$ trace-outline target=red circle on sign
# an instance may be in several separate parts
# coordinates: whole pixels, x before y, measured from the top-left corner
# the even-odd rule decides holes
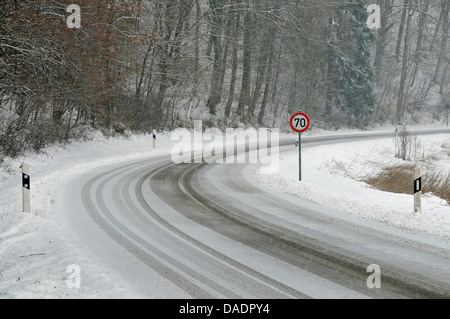
[[[310,118],[304,113],[297,113],[293,115],[290,120],[290,126],[292,129],[294,131],[298,133],[302,133],[308,130],[308,129],[310,125]],[[306,121],[306,126],[299,130],[300,129],[297,129],[293,122],[297,117],[303,117]]]

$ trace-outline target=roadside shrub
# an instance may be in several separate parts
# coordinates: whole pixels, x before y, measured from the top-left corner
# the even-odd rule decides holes
[[[372,176],[367,177],[363,179],[364,182],[380,190],[396,193],[409,194],[413,194],[414,169],[417,166],[413,164],[404,164],[402,165],[388,166],[383,168],[380,172]],[[426,170],[422,175],[422,193],[430,193],[445,200],[450,204],[450,172],[446,175],[442,172],[435,169],[433,170]]]
[[[394,140],[395,148],[395,156],[404,160],[410,160],[414,157],[415,158],[420,147],[420,143],[417,137],[408,130],[406,126],[402,126],[397,132]]]

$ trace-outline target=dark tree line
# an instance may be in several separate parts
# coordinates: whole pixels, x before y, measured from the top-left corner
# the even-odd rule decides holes
[[[224,125],[237,124],[281,126],[287,115],[300,108],[327,119],[336,110],[350,115],[350,125],[366,122],[374,107],[372,88],[372,72],[370,64],[370,46],[375,34],[366,26],[367,12],[363,1],[353,1],[342,3],[331,1],[269,1],[231,0],[181,1],[171,0],[167,1],[149,1],[147,21],[152,24],[159,38],[154,47],[149,48],[143,62],[145,71],[141,75],[137,92],[137,97],[143,110],[147,110],[148,123],[137,123],[140,127],[148,125],[176,126],[188,123],[200,117],[213,125]]]
[[[364,127],[376,123],[394,123],[407,120],[414,121],[419,114],[427,114],[429,118],[443,119],[449,98],[449,68],[448,37],[450,0],[355,0],[347,1],[325,0],[101,0],[57,1],[5,0],[0,3],[0,151],[4,155],[19,155],[25,148],[33,147],[37,150],[49,143],[81,134],[86,125],[101,129],[107,134],[128,130],[143,131],[192,125],[193,120],[202,119],[207,125],[222,127],[246,125],[284,128],[291,114],[301,109],[310,114],[315,124],[328,128],[344,126]],[[69,29],[65,23],[69,14],[64,10],[71,2],[81,6],[81,29]],[[367,27],[367,4],[377,3],[381,10],[381,28],[374,30]]]
[[[0,2],[0,155],[17,156],[25,149],[32,148],[39,150],[47,144],[67,139],[74,136],[76,129],[80,124],[90,122],[100,127],[110,128],[126,121],[127,116],[126,97],[132,92],[127,87],[128,81],[134,73],[134,58],[141,55],[136,51],[144,40],[152,39],[150,34],[138,34],[135,29],[135,18],[138,8],[133,1],[112,2],[88,0],[80,1],[83,12],[81,29],[68,29],[66,8],[73,1],[45,1],[11,0]]]

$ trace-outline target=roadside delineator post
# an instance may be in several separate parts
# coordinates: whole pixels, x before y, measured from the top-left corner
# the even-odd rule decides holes
[[[416,167],[414,173],[414,212],[417,213],[421,213],[422,209],[421,204],[421,198],[422,182],[421,171],[420,167]]]
[[[153,134],[153,147],[155,150],[156,146],[156,131],[154,128],[152,132]]]
[[[23,212],[27,212],[29,213],[31,212],[30,205],[30,168],[28,164],[24,162],[21,167],[22,169],[22,180],[23,208]]]

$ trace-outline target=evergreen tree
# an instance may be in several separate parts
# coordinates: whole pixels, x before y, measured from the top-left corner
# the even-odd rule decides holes
[[[339,5],[333,18],[331,38],[330,37],[329,73],[328,77],[330,87],[327,96],[327,104],[330,104],[344,111],[349,117],[349,124],[361,124],[362,120],[373,111],[375,105],[375,101],[372,89],[373,71],[370,62],[370,45],[375,39],[374,33],[370,30],[366,24],[368,16],[365,5],[362,0],[357,0],[352,2],[348,2]]]

